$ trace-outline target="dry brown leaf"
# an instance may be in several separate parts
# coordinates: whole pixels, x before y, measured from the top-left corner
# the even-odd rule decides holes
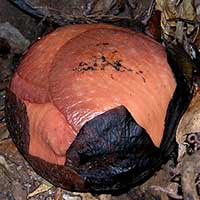
[[[187,38],[190,42],[192,40],[190,35],[195,28],[195,23],[191,23],[191,22],[195,22],[196,18],[196,11],[193,2],[193,0],[181,0],[183,1],[175,0],[156,0],[157,5],[156,8],[162,12],[161,17],[161,26],[164,34],[164,38],[167,40],[175,39],[179,41],[177,42],[183,43]]]
[[[176,140],[179,146],[178,159],[180,161],[185,153],[186,151],[185,141],[188,133],[199,132],[200,132],[200,89],[199,89],[194,96],[192,101],[189,107],[184,115],[181,120],[178,127],[176,136]]]
[[[45,192],[49,190],[53,187],[51,184],[43,183],[40,185],[38,186],[40,187],[38,187],[32,192],[28,194],[27,198],[30,198],[39,194]]]

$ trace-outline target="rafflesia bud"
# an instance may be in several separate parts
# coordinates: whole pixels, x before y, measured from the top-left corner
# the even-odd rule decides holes
[[[14,75],[7,95],[6,110],[8,127],[12,138],[19,150],[35,170],[39,174],[57,186],[76,191],[83,191],[106,192],[123,189],[142,181],[148,177],[169,157],[175,146],[175,135],[176,127],[190,99],[189,89],[182,73],[177,63],[169,65],[164,47],[145,35],[122,28],[109,25],[101,24],[97,25],[76,25],[60,28],[44,37],[35,43],[23,57]]]

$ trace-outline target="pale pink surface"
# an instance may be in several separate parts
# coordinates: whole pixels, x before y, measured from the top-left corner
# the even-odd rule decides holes
[[[78,132],[85,123],[96,116],[104,112],[117,106],[123,105],[127,108],[139,125],[143,127],[151,137],[155,145],[159,146],[161,141],[164,129],[164,122],[168,105],[176,86],[171,70],[167,62],[166,55],[163,48],[155,42],[139,33],[131,33],[120,31],[104,29],[90,30],[78,36],[66,44],[59,52],[56,56],[51,70],[49,75],[50,85],[49,89],[53,102],[64,115],[71,126]],[[109,61],[121,60],[122,65],[131,70],[126,70],[122,72],[117,71],[109,65],[103,70],[76,71],[76,69],[80,62],[91,63],[93,58],[99,55],[104,55]],[[107,44],[106,47],[99,45],[102,41]]]
[[[40,104],[36,104],[25,101],[27,111],[30,124],[29,125],[29,132],[31,141],[29,147],[29,152],[31,155],[35,155],[46,160],[47,161],[59,164],[64,164],[66,156],[66,149],[68,149],[72,142],[76,134],[72,128],[67,124],[65,119],[63,115],[59,112],[55,106],[50,103]]]
[[[52,61],[53,61],[56,54],[64,44],[81,33],[86,31],[89,29],[97,29],[103,27],[109,28],[113,28],[113,26],[102,24],[104,25],[95,24],[97,25],[78,25],[68,26],[60,28],[53,32],[45,36],[41,39],[36,42],[28,51],[25,55],[17,69],[17,71],[13,78],[11,85],[11,89],[15,92],[18,97],[34,102],[41,103],[49,102],[48,91],[49,84],[48,81],[48,75],[51,68]],[[122,29],[117,27],[114,29]],[[19,88],[22,86],[23,90]],[[23,82],[24,86],[20,83]],[[19,83],[21,85],[18,87]],[[30,96],[32,93],[32,97]]]

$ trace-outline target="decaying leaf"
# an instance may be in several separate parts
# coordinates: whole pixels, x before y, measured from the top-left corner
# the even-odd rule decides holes
[[[156,8],[161,11],[161,25],[163,32],[163,36],[165,40],[170,41],[177,42],[183,44],[184,47],[191,57],[195,57],[194,52],[194,50],[191,50],[192,46],[192,42],[193,44],[198,34],[199,28],[197,24],[197,13],[195,5],[193,0],[156,0],[157,3]]]
[[[170,36],[177,38],[180,36],[178,35],[183,33],[182,32],[178,32],[182,29],[185,33],[189,34],[193,31],[194,27],[193,23],[192,26],[190,22],[194,21],[196,16],[196,12],[194,7],[193,4],[193,0],[184,0],[180,1],[176,0],[157,0],[157,9],[161,11],[162,11],[161,20],[161,25],[163,29],[164,33],[164,35],[166,38]],[[179,31],[176,31],[177,28],[179,28]],[[180,27],[177,26],[182,26]]]
[[[49,1],[45,0],[9,0],[12,2],[23,10],[32,15],[45,21],[50,21],[59,25],[60,26],[73,23],[86,23],[109,22],[114,21],[127,20],[130,24],[134,20],[140,21],[144,24],[146,24],[151,15],[155,5],[155,0],[148,1],[144,0],[139,1],[137,0],[79,0],[75,1],[71,0],[63,0],[58,3],[54,0]]]
[[[178,160],[180,161],[184,155],[186,151],[186,146],[185,142],[186,140],[187,134],[195,132],[200,132],[200,91],[197,91],[188,109],[184,115],[178,127],[176,136],[176,140],[179,146],[179,153]]]
[[[10,173],[10,169],[9,166],[6,161],[4,156],[0,155],[0,167],[3,168],[4,168],[4,170],[8,173]]]
[[[83,193],[75,192],[63,191],[62,199],[63,198],[65,200],[111,200],[111,197],[113,197],[109,194],[93,195],[90,193]]]
[[[0,123],[0,141],[6,138],[8,138],[9,134],[9,132],[8,131],[5,123]]]
[[[28,194],[27,198],[29,198],[35,196],[39,194],[47,191],[52,188],[52,185],[50,183],[44,182],[46,183],[43,183],[32,192]]]
[[[199,196],[197,190],[197,185],[196,181],[198,177],[200,174],[200,151],[198,151],[191,155],[192,156],[186,155],[184,158],[182,162],[181,175],[181,183],[183,194],[183,199],[188,199],[199,200]]]

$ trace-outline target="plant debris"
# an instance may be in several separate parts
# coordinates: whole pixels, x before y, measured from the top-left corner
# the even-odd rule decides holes
[[[183,199],[188,199],[199,200],[199,194],[198,192],[200,188],[200,184],[198,180],[199,180],[200,176],[200,151],[196,151],[195,153],[190,156],[191,155],[186,155],[183,160],[182,162],[181,171],[181,182],[183,197]]]
[[[53,186],[49,183],[43,183],[39,185],[33,192],[29,193],[27,198],[30,198],[42,193],[50,190]]]
[[[11,52],[9,51],[12,51],[12,53],[19,54],[23,52],[27,49],[30,44],[30,43],[17,29],[7,22],[5,23],[0,24],[0,31],[1,45],[5,45],[2,47],[4,50],[4,55],[7,51],[7,54]]]
[[[195,133],[190,133],[188,134],[185,142],[187,146],[187,153],[190,154],[194,153],[196,151],[200,150],[200,132],[193,132]]]
[[[190,0],[156,0],[157,4],[156,3],[156,8],[161,11],[161,25],[163,33],[163,38],[168,42],[179,43],[183,45],[185,50],[192,58],[196,58],[194,46],[193,46],[196,42],[196,40],[199,34],[199,13],[197,13],[197,9],[199,5],[198,1]]]
[[[90,0],[83,1],[83,0],[76,1],[70,0],[63,0],[59,5],[56,1],[34,0],[9,0],[20,8],[30,14],[45,21],[52,22],[61,26],[68,24],[81,23],[87,23],[110,22],[114,22],[124,20],[129,22],[129,26],[133,19],[142,22],[140,23],[146,24],[151,15],[155,5],[155,1],[153,0],[148,1],[144,0],[139,1],[135,0]]]

